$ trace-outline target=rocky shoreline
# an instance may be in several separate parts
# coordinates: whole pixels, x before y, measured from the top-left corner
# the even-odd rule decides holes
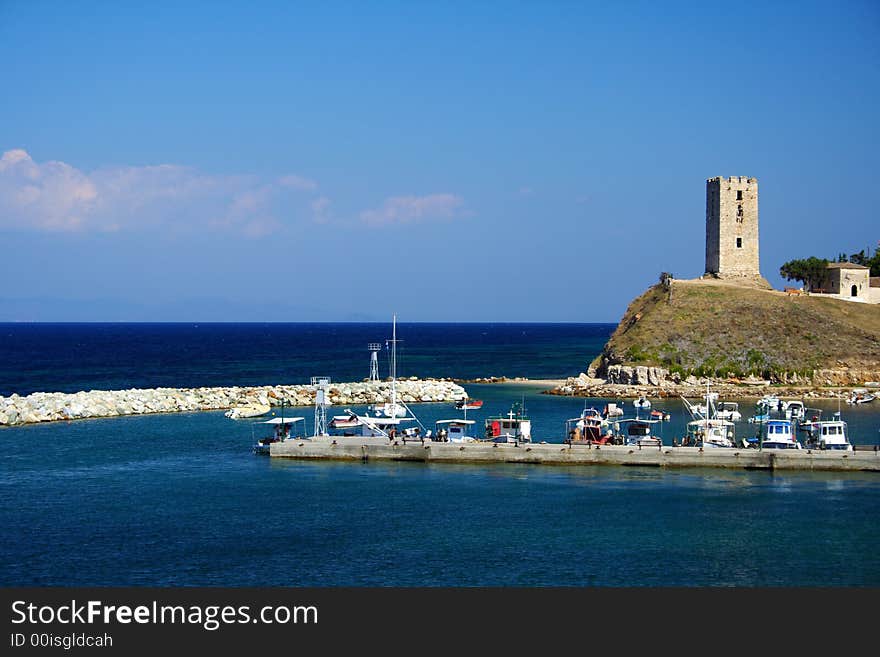
[[[846,399],[854,385],[845,386],[835,385],[831,382],[823,386],[805,380],[785,383],[759,379],[709,379],[690,376],[683,380],[666,377],[667,373],[659,368],[632,367],[625,369],[634,371],[604,379],[592,377],[584,372],[577,377],[569,377],[561,384],[544,392],[553,395],[618,399],[645,396],[651,398],[685,397],[699,398],[705,395],[707,385],[724,399],[758,399],[767,394],[789,397],[823,399]]]
[[[14,394],[8,397],[0,397],[0,426],[12,426],[44,422],[161,413],[221,410],[239,407],[272,406],[310,406],[314,404],[316,387],[312,385],[279,385],[275,386],[232,387],[168,388],[82,391],[75,393],[39,392],[24,396]],[[447,379],[433,379],[415,380],[409,379],[396,382],[398,398],[406,403],[423,402],[453,402],[467,397],[466,391],[459,385]],[[391,383],[387,381],[373,382],[331,383],[329,390],[331,402],[335,405],[360,405],[389,402],[391,398]]]

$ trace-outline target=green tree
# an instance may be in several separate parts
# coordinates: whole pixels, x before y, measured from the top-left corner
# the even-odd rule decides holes
[[[848,261],[852,263],[861,265],[866,266],[869,259],[865,254],[865,250],[861,250],[860,252],[850,255]]]
[[[880,276],[880,244],[877,249],[875,249],[874,255],[869,257],[864,250],[849,256],[849,262],[868,267],[870,270],[870,276],[875,277]],[[870,249],[868,249],[868,254],[870,254]]]
[[[780,267],[780,275],[787,280],[794,280],[802,282],[810,289],[819,288],[826,273],[829,260],[822,258],[810,257],[806,259],[793,260],[785,263]]]

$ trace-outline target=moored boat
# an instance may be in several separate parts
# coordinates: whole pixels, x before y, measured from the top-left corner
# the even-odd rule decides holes
[[[773,419],[765,423],[762,428],[761,439],[759,445],[760,449],[801,449],[802,447],[795,435],[794,424],[791,419]]]
[[[368,407],[368,411],[372,411],[375,416],[390,418],[391,417],[405,417],[407,414],[407,408],[402,404],[393,404],[388,402],[383,404],[375,404]]]
[[[397,366],[396,345],[396,315],[393,315],[392,339],[388,341],[391,345],[391,401],[382,405],[374,405],[370,407],[376,414],[372,416],[368,414],[360,415],[346,408],[346,416],[335,416],[328,425],[330,429],[342,430],[344,436],[379,437],[386,437],[392,440],[398,438],[423,440],[422,427],[419,421],[403,401],[398,399],[396,389]],[[404,422],[416,422],[420,427],[403,427]]]
[[[263,416],[270,412],[271,406],[267,404],[250,404],[231,408],[224,413],[227,418],[234,419],[244,419]]]
[[[657,427],[661,424],[661,420],[656,420],[640,418],[620,419],[614,423],[615,429],[615,434],[612,442],[625,445],[644,447],[660,447],[662,444],[662,437],[653,433],[653,428]]]
[[[739,410],[737,402],[732,402],[726,401],[724,402],[719,402],[716,409],[715,417],[726,420],[735,421],[741,420],[742,416]]]
[[[761,407],[764,412],[778,412],[780,409],[781,402],[778,396],[770,394],[764,396],[757,401],[757,406]]]
[[[455,408],[460,409],[467,410],[471,410],[480,409],[483,404],[483,400],[471,399],[466,399],[460,400],[455,403]]]
[[[624,415],[623,408],[616,403],[610,402],[604,407],[602,415],[606,418],[619,417]]]
[[[435,434],[431,435],[432,440],[440,442],[460,443],[467,442],[474,442],[478,439],[470,435],[475,421],[464,419],[447,419],[443,420],[438,420],[435,424]]]
[[[253,449],[254,453],[264,455],[268,455],[272,443],[282,442],[292,437],[304,439],[305,429],[305,418],[301,417],[277,417],[259,423],[264,424],[272,425],[274,429],[272,435],[259,439]],[[301,431],[296,431],[292,428],[300,422],[303,422]]]
[[[805,415],[805,406],[803,402],[798,400],[781,401],[781,411],[784,415],[786,419],[795,420],[803,419]]]
[[[521,403],[515,403],[506,416],[498,416],[490,417],[485,420],[485,436],[483,440],[491,442],[517,444],[531,442],[531,422]]]
[[[809,431],[812,429],[813,425],[822,420],[822,409],[805,407],[804,411],[804,415],[801,419],[797,420],[797,428],[802,431]]]
[[[877,397],[865,388],[854,388],[851,392],[846,401],[851,404],[857,404],[872,402]]]
[[[805,446],[809,448],[825,450],[855,451],[848,438],[847,423],[840,418],[839,414],[835,414],[835,419],[814,422],[811,426],[807,437],[805,440]]]
[[[392,440],[399,437],[416,439],[421,437],[421,433],[418,427],[404,427],[403,422],[414,421],[415,417],[388,417],[364,415],[359,415],[349,410],[347,415],[333,417],[329,424],[330,429],[342,431],[342,436],[381,437],[386,437]]]
[[[686,434],[682,444],[684,446],[730,448],[735,447],[735,425],[732,421],[720,418],[698,418],[687,423]]]
[[[651,402],[645,396],[641,396],[632,402],[635,408],[643,410],[647,410],[651,408]]]
[[[566,444],[605,444],[611,439],[610,424],[595,408],[585,408],[579,417],[566,420]]]

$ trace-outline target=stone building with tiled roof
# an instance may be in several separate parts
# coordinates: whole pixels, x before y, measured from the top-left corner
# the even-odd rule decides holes
[[[880,303],[880,277],[871,278],[869,267],[848,262],[828,263],[823,281],[811,290],[811,294],[822,294],[857,302]],[[878,286],[872,285],[876,281]]]

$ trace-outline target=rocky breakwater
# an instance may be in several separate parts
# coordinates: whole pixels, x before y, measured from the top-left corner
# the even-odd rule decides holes
[[[221,410],[246,406],[309,406],[314,404],[316,387],[311,385],[278,385],[280,386],[237,387],[169,388],[83,391],[75,393],[39,392],[24,396],[14,394],[8,397],[0,397],[0,427],[34,423],[157,413]],[[396,385],[398,399],[406,403],[425,402],[451,402],[466,398],[468,393],[459,385],[446,379],[400,380]],[[332,383],[329,388],[330,401],[337,406],[391,402],[391,382],[374,382]]]

